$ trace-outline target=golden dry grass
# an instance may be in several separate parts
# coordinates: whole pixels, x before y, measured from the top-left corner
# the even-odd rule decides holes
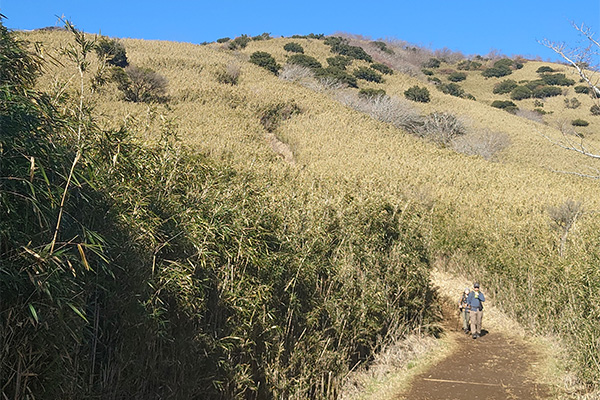
[[[172,119],[182,141],[215,159],[225,159],[239,169],[264,173],[274,197],[284,197],[321,191],[325,194],[315,196],[315,201],[340,201],[336,187],[353,188],[357,197],[368,197],[374,192],[395,202],[402,198],[428,205],[434,213],[452,209],[453,224],[482,239],[490,248],[502,249],[507,237],[539,242],[532,249],[545,248],[548,254],[554,252],[555,235],[551,230],[547,207],[560,205],[568,199],[580,201],[588,212],[572,236],[574,251],[583,253],[595,228],[599,224],[600,188],[595,181],[553,171],[585,171],[590,161],[558,148],[541,135],[560,140],[561,134],[555,125],[558,121],[575,119],[591,106],[590,99],[567,88],[568,97],[577,97],[583,103],[578,110],[565,109],[563,95],[546,100],[544,110],[554,112],[545,117],[547,124],[538,123],[488,106],[493,100],[509,98],[492,94],[493,84],[504,79],[484,79],[478,71],[470,71],[462,86],[476,97],[477,101],[461,99],[444,94],[429,86],[432,96],[431,103],[412,105],[424,114],[436,111],[449,112],[463,119],[471,130],[489,129],[507,134],[513,144],[501,153],[499,162],[489,162],[478,156],[467,156],[415,137],[343,105],[328,91],[315,91],[296,83],[281,80],[267,71],[246,61],[254,51],[268,51],[283,65],[287,55],[282,46],[291,41],[300,43],[307,53],[325,65],[330,48],[317,39],[278,39],[254,41],[241,51],[231,51],[219,43],[202,46],[184,43],[123,39],[130,63],[151,68],[169,79],[169,102],[165,105],[134,104],[120,100],[113,83],[96,94],[101,127],[117,127],[125,121],[139,133],[141,141],[157,138],[163,119]],[[291,149],[295,161],[293,165],[282,160],[273,151],[258,116],[261,107],[293,100],[303,111],[281,125],[274,134]],[[361,84],[361,87],[382,87],[391,96],[402,97],[405,90],[416,84],[428,85],[418,78],[398,73],[387,77],[384,84]],[[54,49],[66,43],[68,36],[61,32],[33,32],[22,35],[28,40],[45,42],[47,51],[60,58]],[[241,72],[239,84],[232,86],[217,82],[216,73],[234,62]],[[537,79],[536,68],[549,63],[529,62],[506,79],[528,80]],[[49,74],[40,82],[45,88],[70,79],[61,65],[49,67]],[[593,123],[582,130],[592,145],[596,144],[600,117],[582,117]],[[533,109],[533,100],[523,100],[518,106]],[[553,65],[557,70],[567,67]],[[497,320],[499,326],[507,320]]]

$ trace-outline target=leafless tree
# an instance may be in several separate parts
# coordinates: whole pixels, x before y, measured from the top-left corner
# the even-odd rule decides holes
[[[585,40],[585,45],[574,47],[562,42],[555,42],[547,39],[541,40],[541,44],[557,53],[560,57],[574,68],[585,83],[589,86],[591,95],[596,106],[600,106],[600,78],[598,75],[598,58],[600,55],[600,42],[594,38],[594,33],[591,28],[583,24],[579,25],[572,23],[573,26]],[[567,150],[576,152],[592,159],[600,159],[600,151],[592,148],[584,142],[584,140],[576,135],[567,135],[562,129],[563,139],[559,141],[552,139],[545,135],[546,138],[558,146]],[[600,174],[595,175],[580,173],[572,173],[582,176],[600,179]]]

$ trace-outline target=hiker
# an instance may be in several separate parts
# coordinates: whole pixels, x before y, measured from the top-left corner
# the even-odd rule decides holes
[[[465,334],[468,334],[470,330],[469,323],[470,316],[469,313],[469,309],[467,301],[468,296],[471,290],[467,287],[462,294],[459,303],[459,308],[463,326],[463,330]]]
[[[481,336],[481,330],[483,310],[483,304],[482,304],[485,300],[484,294],[480,291],[480,287],[479,283],[475,282],[473,286],[473,291],[470,292],[467,298],[467,302],[470,313],[470,321],[472,338],[475,339]]]

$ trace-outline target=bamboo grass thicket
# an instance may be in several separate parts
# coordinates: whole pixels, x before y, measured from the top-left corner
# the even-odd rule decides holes
[[[268,190],[269,172],[254,175],[196,154],[179,140],[176,125],[166,116],[157,117],[157,141],[141,145],[127,128],[101,130],[94,121],[93,107],[79,107],[80,96],[49,96],[33,87],[39,67],[13,34],[0,25],[3,56],[0,63],[1,88],[0,231],[0,379],[3,394],[14,399],[110,398],[334,398],[346,373],[358,363],[368,363],[376,349],[414,330],[436,333],[437,299],[429,284],[424,240],[417,231],[418,218],[408,203],[326,190],[293,198],[273,196]],[[21,75],[11,76],[14,60],[25,63]],[[81,120],[87,121],[85,135],[78,135]],[[86,104],[92,105],[93,94],[86,92]]]

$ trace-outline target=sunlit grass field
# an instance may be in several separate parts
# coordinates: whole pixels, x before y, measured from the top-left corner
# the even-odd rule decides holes
[[[571,348],[582,357],[591,357],[599,346],[591,341],[598,329],[584,323],[587,316],[599,316],[599,303],[588,304],[585,311],[561,303],[585,301],[585,288],[575,287],[585,281],[591,290],[600,288],[600,278],[597,266],[600,189],[597,181],[564,172],[594,173],[592,160],[555,146],[545,136],[558,141],[563,137],[557,125],[580,117],[590,122],[589,126],[577,129],[593,149],[598,148],[600,116],[590,116],[591,98],[574,92],[573,87],[564,88],[565,95],[544,99],[544,123],[533,121],[490,106],[493,100],[508,100],[509,96],[492,94],[493,85],[505,79],[538,80],[537,68],[546,64],[578,81],[570,67],[532,60],[506,78],[484,78],[479,71],[466,71],[467,79],[459,84],[476,100],[461,99],[440,92],[422,76],[412,76],[396,72],[380,84],[359,81],[359,87],[383,88],[390,97],[404,98],[404,91],[416,84],[430,88],[431,102],[409,104],[419,113],[446,112],[455,115],[473,132],[488,130],[506,134],[511,142],[493,162],[476,155],[470,156],[413,135],[340,103],[336,96],[341,90],[318,90],[282,79],[247,60],[255,51],[267,51],[283,66],[289,54],[282,47],[292,41],[303,45],[304,52],[326,65],[326,58],[334,56],[322,40],[277,38],[250,42],[243,50],[229,50],[225,44],[196,44],[122,39],[130,64],[153,69],[169,79],[168,100],[164,105],[123,102],[113,82],[95,92],[99,125],[108,128],[126,124],[137,132],[140,141],[155,141],[165,120],[170,122],[180,139],[198,152],[232,164],[237,169],[258,173],[274,199],[314,195],[313,202],[339,202],[349,188],[357,198],[368,198],[375,194],[396,203],[409,202],[423,207],[422,232],[428,237],[432,257],[462,262],[456,268],[482,281],[505,309],[539,331],[558,331],[567,338],[577,330],[581,333]],[[260,120],[260,110],[271,105],[293,101],[302,111],[281,124],[274,134],[289,147],[296,163],[286,163],[271,148]],[[548,210],[570,200],[582,203],[583,213],[569,233],[565,254],[560,258],[558,245],[561,235],[555,228]],[[43,42],[47,58],[62,59],[57,49],[67,44],[68,36],[63,32],[24,32],[26,40]],[[40,84],[48,88],[72,79],[60,63],[50,65]],[[230,64],[241,68],[238,85],[220,84],[215,76]],[[563,99],[577,97],[582,105],[576,109],[565,108]],[[516,102],[521,109],[535,109],[534,98]],[[564,328],[570,318],[578,319],[582,325]],[[368,63],[355,60],[349,70]]]

